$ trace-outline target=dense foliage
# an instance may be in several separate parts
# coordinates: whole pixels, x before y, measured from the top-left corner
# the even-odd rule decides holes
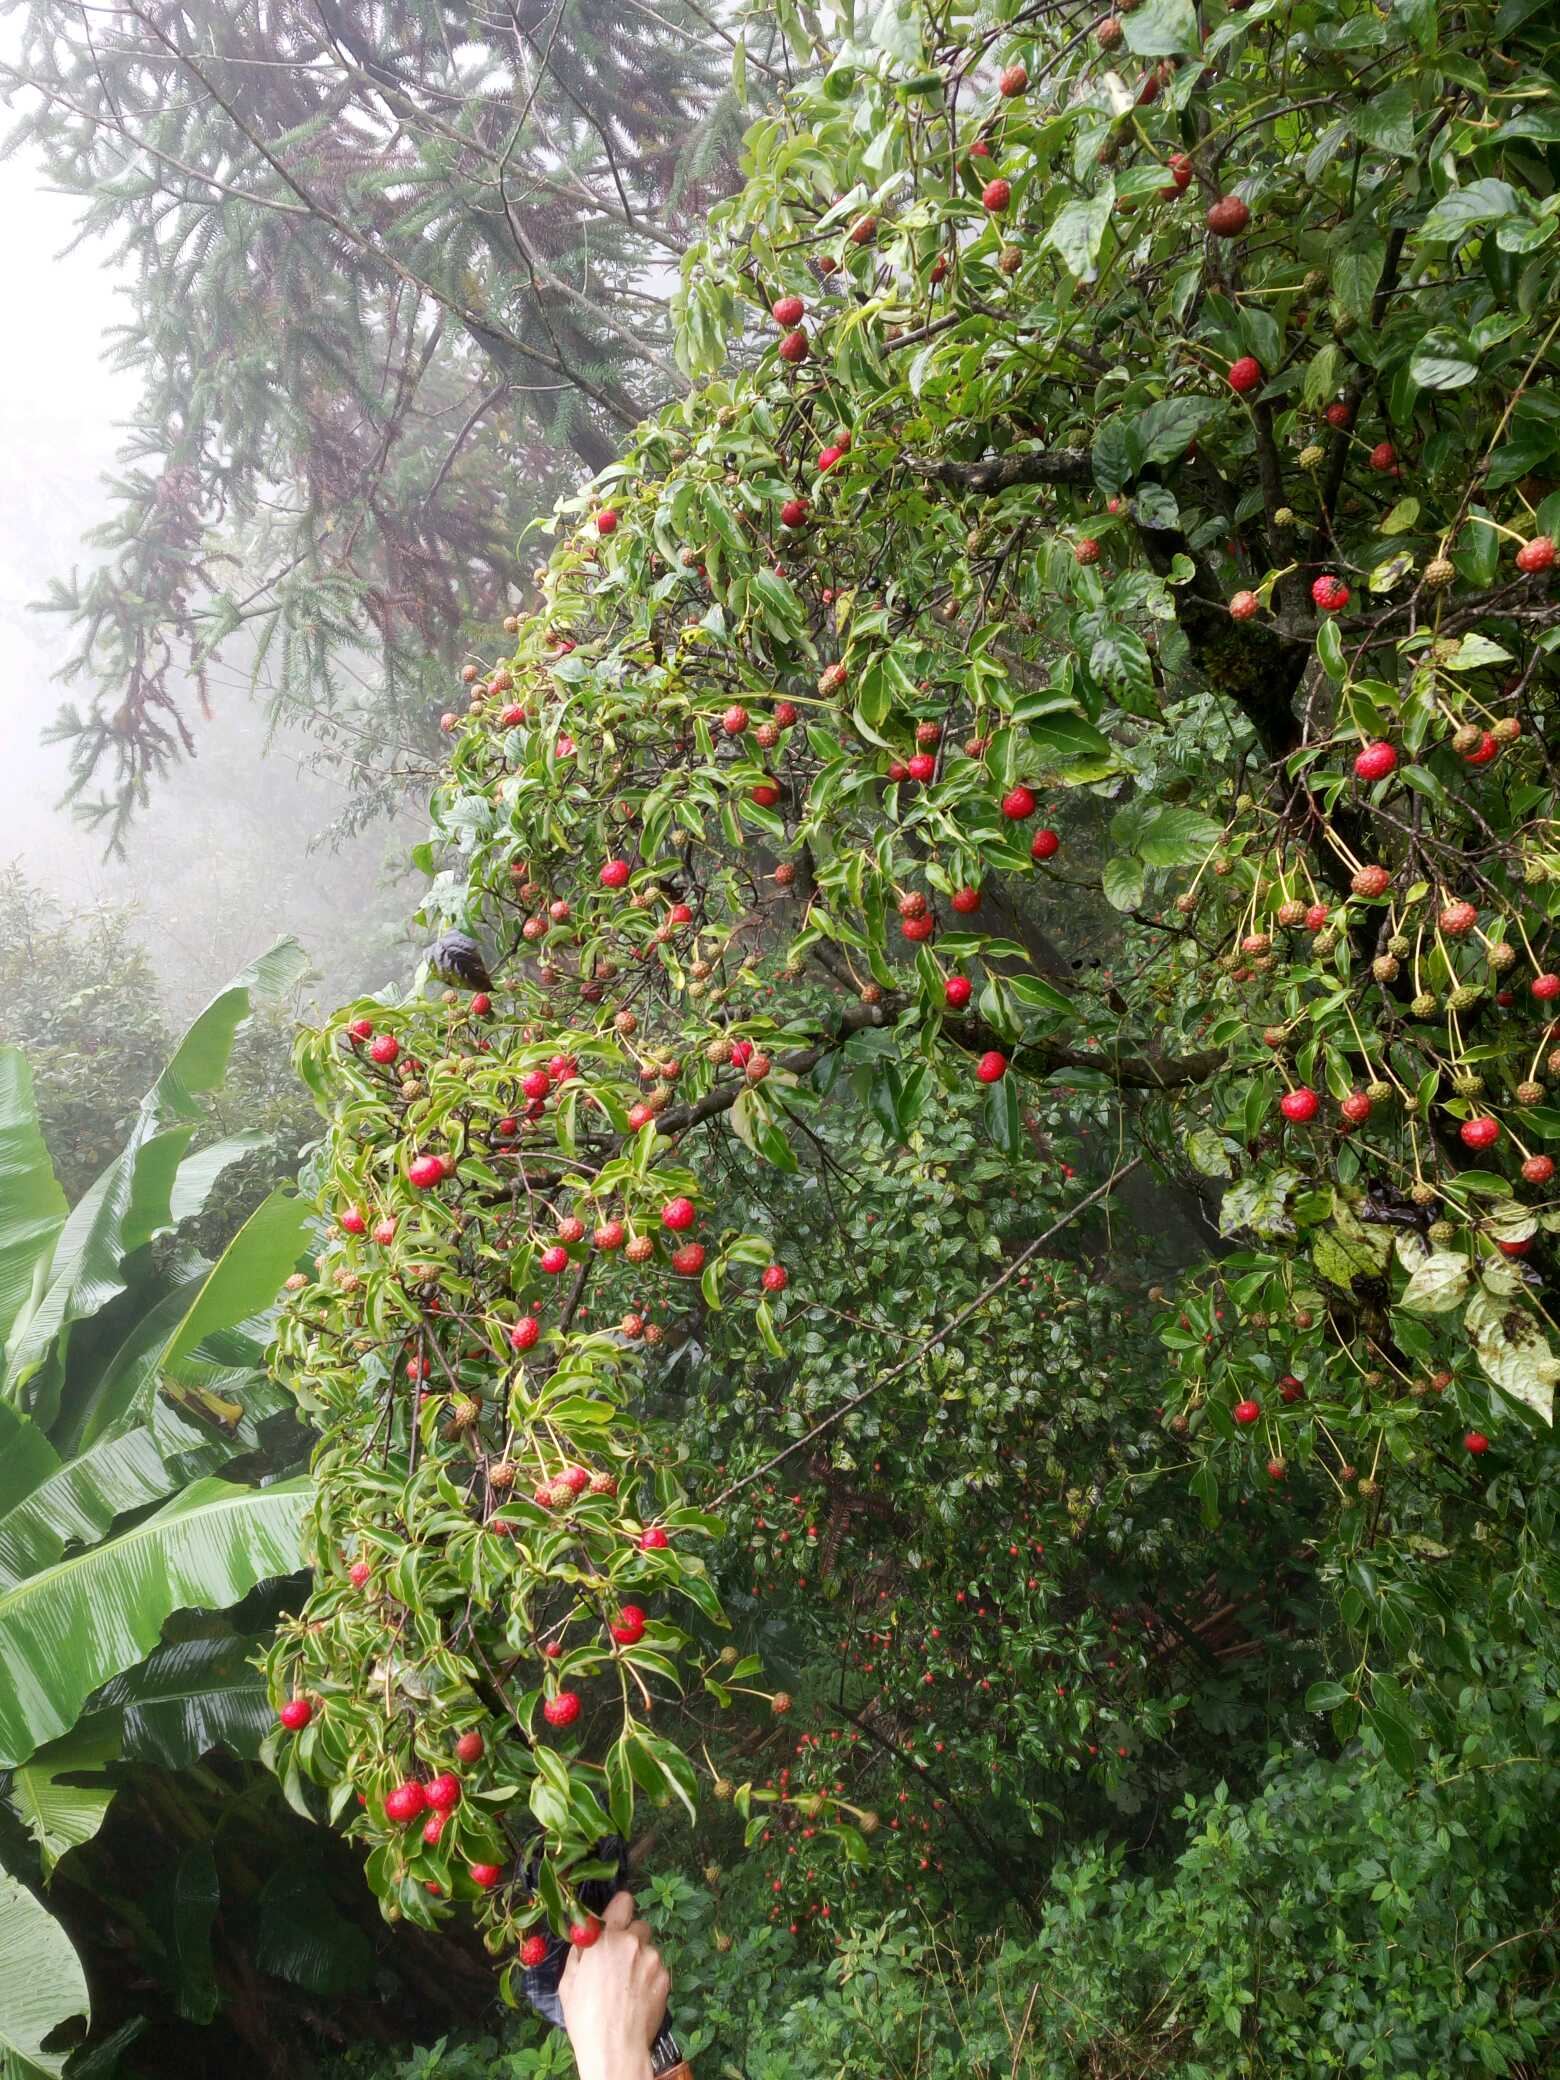
[[[281,0],[133,0],[110,9],[6,0],[17,33],[0,84],[53,184],[82,199],[82,230],[126,254],[130,311],[116,333],[116,356],[144,385],[96,568],[56,581],[49,604],[67,618],[76,645],[64,675],[84,689],[57,717],[79,811],[116,845],[157,774],[196,749],[195,710],[208,715],[223,670],[249,672],[276,708],[314,728],[369,808],[421,785],[431,769],[437,689],[472,627],[496,623],[514,536],[562,486],[561,465],[601,466],[647,404],[680,387],[667,350],[664,298],[646,292],[645,270],[673,263],[712,196],[729,191],[743,88],[725,69],[726,43],[681,2],[627,10],[575,0],[564,10]]]
[[[1393,2013],[1426,2070],[1514,2070],[1554,2028],[1548,1882],[1515,1853],[1496,1904],[1469,1835],[1514,1842],[1549,1785],[1513,1728],[1553,1720],[1552,1142],[1559,1132],[1554,731],[1560,61],[1541,8],[1267,4],[1210,15],[1158,0],[1096,22],[1044,4],[993,20],[892,1],[818,45],[819,75],[747,135],[744,186],[682,268],[678,354],[698,383],[571,504],[509,656],[468,680],[423,862],[442,991],[347,1006],[299,1055],[332,1126],[319,1180],[333,1234],[278,1332],[282,1371],[320,1426],[311,1603],[270,1657],[278,1768],[359,1842],[388,1913],[428,1925],[473,1911],[506,1981],[543,1924],[591,1940],[575,1889],[640,1806],[734,1805],[782,1935],[857,1943],[890,1892],[968,1910],[985,1885],[1028,1910],[1051,1858],[1070,1876],[1046,1912],[1068,2002],[1052,2070],[1129,2071],[1244,2039],[1249,2002],[1198,1945],[1256,1887],[1300,1919],[1277,1826],[1307,1874],[1348,1804],[1349,1902],[1378,1827],[1402,1836],[1366,1889],[1372,1909],[1422,1890],[1500,1949],[1434,1983],[1360,1958],[1351,2019],[1326,2007],[1336,1953],[1275,1965],[1260,2026],[1288,2060],[1359,2062],[1358,2014]],[[1505,1700],[1490,1762],[1512,1770],[1467,1835],[1421,1834],[1422,1786],[1456,1769],[1482,1696]],[[1078,1839],[1134,1813],[1178,1836],[1181,1862],[1145,1880]],[[1162,1950],[1194,1947],[1196,1985],[1167,2013]],[[1120,1225],[1129,1202],[1159,1255],[1152,1286]],[[1238,1825],[1217,1798],[1221,1744],[1242,1773]],[[1265,1747],[1303,1759],[1260,1789]]]

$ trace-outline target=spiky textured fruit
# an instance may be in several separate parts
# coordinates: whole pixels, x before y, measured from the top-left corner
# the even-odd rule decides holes
[[[1263,368],[1255,356],[1245,355],[1236,360],[1228,370],[1228,380],[1230,388],[1240,394],[1245,394],[1255,389],[1263,380]]]
[[[1348,586],[1334,574],[1324,573],[1312,581],[1311,594],[1315,605],[1323,612],[1338,612],[1348,605],[1351,596]]]
[[[1525,574],[1540,574],[1552,568],[1556,559],[1555,543],[1550,536],[1537,536],[1525,542],[1517,551],[1515,560],[1518,569]]]

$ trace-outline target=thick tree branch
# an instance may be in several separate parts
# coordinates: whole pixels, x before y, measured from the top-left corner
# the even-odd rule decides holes
[[[908,457],[908,465],[914,474],[959,489],[989,496],[1019,485],[1053,483],[1086,485],[1092,482],[1092,464],[1087,451],[1054,451],[1023,449],[978,462],[969,463]]]

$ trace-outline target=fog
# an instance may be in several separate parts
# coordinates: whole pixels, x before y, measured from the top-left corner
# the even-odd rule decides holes
[[[262,709],[240,668],[219,662],[212,673],[213,720],[186,709],[200,754],[159,785],[128,840],[128,860],[104,860],[102,842],[57,805],[68,778],[66,749],[40,743],[40,731],[70,691],[52,677],[71,648],[64,618],[30,611],[53,577],[92,563],[82,537],[106,516],[111,501],[101,477],[114,468],[120,424],[135,407],[135,379],[103,365],[105,334],[121,316],[110,247],[96,242],[69,251],[78,203],[44,188],[36,161],[20,153],[0,166],[0,214],[12,304],[0,337],[0,447],[5,459],[5,497],[0,513],[0,813],[0,865],[15,860],[69,911],[106,899],[133,904],[173,1016],[183,1015],[281,932],[298,935],[318,970],[317,996],[325,1004],[396,971],[402,920],[413,898],[399,863],[420,825],[417,804],[393,824],[380,821],[336,851],[309,850],[343,805],[344,789],[331,775],[311,769],[309,739],[294,735],[267,745]]]

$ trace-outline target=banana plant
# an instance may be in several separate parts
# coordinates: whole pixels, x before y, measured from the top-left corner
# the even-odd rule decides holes
[[[205,1116],[201,1100],[223,1080],[236,1037],[256,1000],[286,990],[302,970],[300,949],[285,940],[225,988],[199,1013],[139,1108],[123,1148],[73,1209],[67,1207],[39,1128],[28,1066],[17,1050],[0,1048],[0,1796],[36,1850],[36,1875],[9,1849],[0,1879],[0,2071],[10,2080],[61,2074],[67,2053],[45,2047],[58,2026],[89,2011],[85,1978],[70,1942],[30,1884],[98,1832],[114,1793],[114,1766],[150,1752],[160,1761],[190,1761],[218,1741],[252,1754],[264,1730],[262,1696],[245,1641],[208,1617],[182,1638],[164,1639],[177,1612],[220,1613],[263,1582],[295,1572],[310,1484],[304,1477],[256,1485],[224,1475],[262,1452],[287,1403],[262,1367],[270,1311],[309,1236],[306,1203],[280,1188],[256,1209],[214,1265],[179,1247],[175,1230],[202,1211],[226,1172],[260,1137],[242,1134],[191,1152]]]

